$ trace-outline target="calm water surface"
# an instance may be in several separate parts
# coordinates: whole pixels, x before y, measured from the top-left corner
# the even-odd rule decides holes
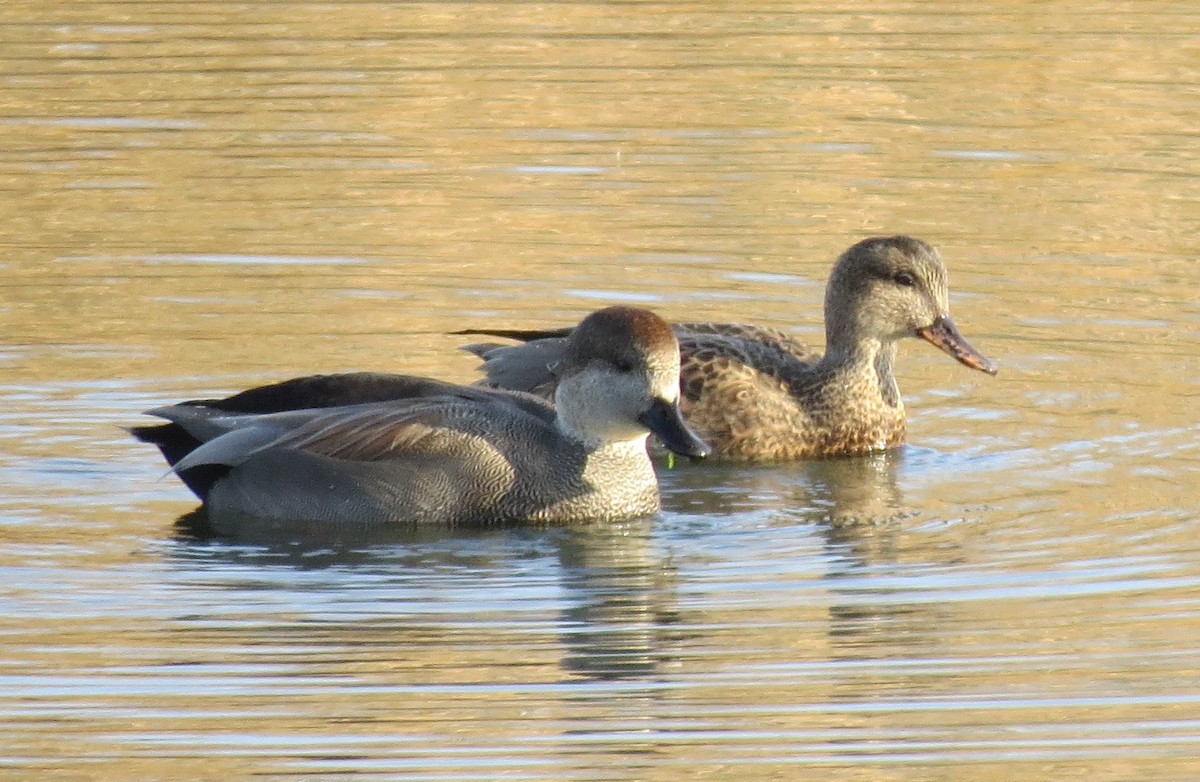
[[[1191,2],[876,3],[868,14],[813,3],[441,3],[15,2],[0,5],[0,750],[0,777],[18,779],[370,778],[428,780],[1194,780],[1200,777],[1200,276],[1200,13]],[[664,511],[654,519],[565,529],[215,542],[195,535],[186,517],[195,503],[151,451],[123,433],[147,407],[309,372],[375,368],[473,380],[474,362],[448,332],[471,324],[567,324],[604,303],[637,302],[672,318],[758,321],[821,342],[821,289],[832,258],[859,237],[905,231],[938,244],[949,263],[958,326],[1003,368],[995,379],[968,371],[916,340],[903,347],[899,379],[910,411],[910,446],[878,457],[763,468],[685,467],[663,471]]]

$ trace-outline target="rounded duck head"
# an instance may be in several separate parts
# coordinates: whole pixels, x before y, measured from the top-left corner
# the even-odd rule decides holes
[[[645,371],[661,381],[671,374],[678,373],[680,364],[678,342],[670,326],[658,316],[647,310],[632,307],[614,306],[596,311],[585,317],[573,331],[567,343],[563,369],[564,374],[581,369],[594,360],[606,361],[616,367]]]
[[[670,326],[654,313],[638,308],[614,306],[591,313],[571,332],[561,364],[556,369],[559,379],[554,402],[566,424],[586,439],[609,441],[641,440],[651,431],[674,453],[699,459],[709,453],[709,447],[686,427],[678,410],[680,361],[678,341]]]
[[[949,314],[946,268],[937,250],[920,239],[900,235],[888,237],[873,237],[860,241],[845,251],[835,264],[826,289],[825,310],[828,351],[852,353],[869,341],[886,345],[906,336],[916,336],[930,342],[969,367],[992,374],[997,372],[995,364],[972,347],[958,331]]]

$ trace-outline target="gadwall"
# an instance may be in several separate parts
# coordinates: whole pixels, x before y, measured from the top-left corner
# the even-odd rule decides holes
[[[564,348],[554,406],[532,395],[441,382],[419,377],[362,373],[305,377],[248,390],[225,399],[184,402],[147,411],[172,423],[132,428],[135,437],[158,446],[174,471],[205,504],[212,527],[237,529],[249,519],[273,526],[298,523],[322,525],[429,524],[481,526],[525,522],[551,523],[595,519],[618,519],[654,513],[660,506],[657,482],[645,445],[651,431],[673,452],[698,459],[709,450],[683,423],[679,410],[679,347],[668,324],[641,308],[613,307],[590,314],[574,329]]]
[[[905,440],[905,411],[892,369],[898,340],[915,335],[933,344],[969,367],[995,375],[996,365],[968,344],[950,319],[945,267],[937,251],[925,242],[905,236],[867,238],[846,250],[834,265],[825,293],[826,350],[824,356],[779,330],[751,325],[686,323],[673,326],[681,347],[681,408],[686,422],[712,446],[714,456],[735,461],[781,461],[857,454],[894,447]],[[506,337],[523,341],[520,345],[477,344],[464,347],[484,360],[482,385],[515,389],[545,395],[554,387],[567,330],[531,330],[468,329],[457,333]]]

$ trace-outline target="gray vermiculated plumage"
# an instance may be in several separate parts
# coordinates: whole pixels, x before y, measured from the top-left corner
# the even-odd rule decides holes
[[[608,308],[585,318],[569,341],[559,408],[529,395],[403,376],[353,375],[300,378],[243,392],[226,399],[182,403],[149,411],[171,423],[134,429],[135,437],[157,444],[187,484],[202,498],[217,529],[258,522],[331,525],[419,524],[476,525],[623,518],[654,512],[658,507],[657,482],[644,447],[649,425],[688,455],[702,456],[706,447],[684,428],[677,409],[678,347],[668,326],[650,312],[628,308]]]

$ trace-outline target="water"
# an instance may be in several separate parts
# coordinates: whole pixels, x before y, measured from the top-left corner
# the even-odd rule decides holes
[[[865,13],[804,3],[494,4],[6,3],[0,10],[0,241],[0,778],[29,779],[365,778],[430,780],[979,779],[1193,780],[1200,776],[1200,603],[1197,243],[1200,220],[1200,78],[1192,4],[1080,2],[977,9],[958,4],[881,2]],[[473,380],[476,365],[448,332],[474,324],[564,325],[609,302],[637,302],[672,318],[755,321],[821,341],[820,294],[832,258],[865,234],[907,232],[939,245],[950,267],[954,316],[967,338],[1002,365],[995,379],[968,371],[916,340],[903,346],[898,374],[910,415],[910,445],[877,457],[772,467],[684,466],[662,473],[664,511],[653,519],[564,529],[245,541],[199,539],[186,521],[195,504],[149,449],[123,433],[148,407],[310,372],[371,368]]]

